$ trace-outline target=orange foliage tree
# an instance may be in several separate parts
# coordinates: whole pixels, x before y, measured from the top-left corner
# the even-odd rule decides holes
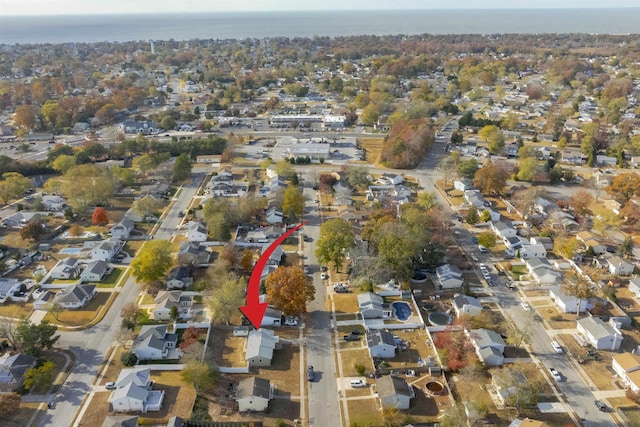
[[[95,225],[106,225],[109,221],[108,217],[104,208],[99,206],[94,209],[94,211],[92,215],[92,223]]]
[[[306,311],[306,304],[315,298],[315,289],[309,279],[301,268],[297,267],[286,267],[282,266],[277,268],[274,272],[267,276],[265,283],[268,302],[284,312],[285,315],[298,314]]]

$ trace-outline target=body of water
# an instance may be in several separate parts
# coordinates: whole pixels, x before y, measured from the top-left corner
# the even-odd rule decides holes
[[[349,36],[353,35],[428,34],[565,33],[640,34],[640,8],[624,9],[449,10],[347,11],[301,12],[221,13],[143,15],[57,16],[17,17],[0,16],[0,44],[54,43],[147,40],[232,39],[278,37]]]

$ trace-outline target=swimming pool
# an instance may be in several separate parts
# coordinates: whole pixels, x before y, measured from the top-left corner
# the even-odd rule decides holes
[[[402,321],[406,321],[411,315],[411,309],[408,303],[399,301],[397,301],[392,303],[393,308],[394,307],[397,319]]]
[[[429,321],[432,325],[437,326],[445,326],[451,323],[452,319],[450,315],[449,314],[435,311],[429,313],[428,318]]]
[[[81,252],[81,248],[74,248],[68,247],[70,248],[65,248],[61,249],[59,253],[62,254],[79,254],[77,253]]]

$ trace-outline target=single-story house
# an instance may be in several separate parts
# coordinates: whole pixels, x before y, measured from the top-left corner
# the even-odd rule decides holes
[[[372,358],[391,358],[395,357],[397,345],[392,333],[384,330],[373,330],[367,334],[367,344]]]
[[[273,390],[268,379],[253,377],[242,379],[239,383],[235,395],[235,399],[238,404],[238,408],[239,412],[243,412],[252,411],[261,412],[266,410],[270,401],[273,397]]]
[[[594,348],[599,349],[612,351],[619,350],[623,337],[620,331],[616,328],[607,324],[599,318],[590,316],[577,321],[577,329]]]
[[[121,221],[110,228],[110,233],[113,238],[124,239],[128,239],[135,226],[134,220],[129,219],[125,218],[121,220]]]
[[[267,307],[261,323],[261,327],[268,326],[274,326],[278,327],[281,326],[283,313],[281,310],[276,309],[272,307]]]
[[[154,198],[159,198],[170,193],[170,188],[168,183],[160,181],[148,185],[144,185],[140,187],[140,194],[143,196],[150,196]]]
[[[637,298],[640,298],[640,278],[633,278],[629,280],[629,284],[628,288],[631,293]]]
[[[640,392],[640,355],[633,353],[625,352],[627,353],[617,354],[612,357],[612,368],[616,374],[627,387],[636,393]]]
[[[48,310],[55,299],[56,293],[52,291],[48,290],[43,290],[39,295],[33,302],[33,306],[35,310]]]
[[[39,221],[41,217],[41,213],[22,210],[8,216],[2,220],[2,225],[6,227],[20,228],[30,222],[35,221]]]
[[[160,291],[155,299],[155,304],[152,313],[152,318],[155,320],[171,320],[171,313],[172,307],[176,307],[178,311],[178,318],[184,319],[188,319],[192,316],[191,311],[194,301],[193,295],[178,290],[176,291]]]
[[[140,412],[145,413],[149,411],[160,411],[164,397],[164,390],[152,390],[151,372],[149,368],[126,368],[121,370],[115,385],[115,390],[110,394],[109,401],[111,407],[114,412]]]
[[[245,359],[246,359],[250,368],[256,366],[270,366],[273,358],[273,353],[275,349],[279,347],[279,336],[275,336],[275,331],[263,328],[251,331],[248,336]]]
[[[283,223],[284,219],[283,213],[274,208],[270,208],[266,211],[266,214],[265,218],[266,222],[270,224]]]
[[[462,179],[457,179],[453,181],[454,190],[455,189],[464,192],[468,190],[472,190],[474,188],[473,186],[473,182],[469,179],[464,178]]]
[[[547,253],[546,250],[542,244],[532,244],[528,245],[523,245],[520,249],[520,255],[521,259],[538,258],[546,258]]]
[[[0,303],[3,303],[10,299],[24,289],[26,289],[25,285],[22,280],[14,278],[8,278],[2,277],[0,280]]]
[[[499,366],[503,364],[504,358],[504,349],[506,345],[504,341],[500,335],[494,331],[482,328],[466,331],[469,337],[477,355],[484,364],[491,366]]]
[[[171,269],[166,279],[166,286],[168,290],[177,289],[182,289],[187,288],[193,284],[193,279],[190,268],[185,266],[178,266]]]
[[[525,260],[524,261],[528,272],[539,284],[554,284],[559,279],[561,275],[558,271],[554,270],[550,262],[545,258],[530,258]]]
[[[636,266],[632,263],[619,256],[612,256],[605,259],[608,265],[608,269],[611,274],[624,276],[632,274]]]
[[[14,391],[23,385],[25,379],[24,376],[28,369],[35,367],[37,360],[36,358],[30,355],[20,353],[13,355],[9,355],[9,353],[5,353],[0,359],[0,393],[5,393]]]
[[[560,312],[569,313],[574,313],[578,312],[582,313],[586,311],[588,304],[588,299],[582,299],[578,300],[575,296],[567,295],[560,286],[554,286],[549,289],[550,296],[553,300],[555,304]]]
[[[415,397],[415,392],[412,385],[408,384],[405,379],[394,375],[386,375],[378,378],[377,377],[376,384],[377,391],[383,408],[394,408],[402,410],[406,410],[410,408],[410,400]]]
[[[108,263],[100,259],[95,259],[90,261],[89,261],[80,276],[82,282],[99,282],[109,273],[111,269]]]
[[[498,221],[496,222],[492,222],[490,226],[492,231],[502,240],[517,236],[517,231],[512,225],[502,221]]]
[[[111,239],[102,241],[92,248],[91,253],[91,259],[98,259],[102,260],[106,262],[111,262],[120,250],[121,246],[119,240],[115,239]]]
[[[380,296],[372,292],[365,292],[357,295],[359,309],[361,314],[364,319],[389,318],[392,316],[392,311],[389,304],[384,303],[384,299]]]
[[[63,308],[70,309],[75,309],[83,307],[90,302],[97,293],[95,285],[85,284],[80,284],[67,287],[55,296],[53,303],[59,303]]]
[[[452,305],[457,317],[465,315],[471,316],[475,316],[481,313],[483,309],[481,304],[478,299],[467,295],[457,295],[452,298]]]
[[[463,276],[459,268],[454,265],[449,264],[445,264],[436,268],[436,276],[438,283],[442,289],[452,289],[459,288],[463,285],[464,281]]]
[[[50,276],[53,279],[59,279],[63,280],[76,279],[80,274],[82,270],[79,263],[78,259],[72,257],[68,257],[58,261],[55,266],[51,269]]]
[[[186,229],[185,236],[189,242],[203,242],[207,240],[208,235],[207,230],[205,225],[199,222],[192,222],[187,225]]]
[[[139,417],[137,416],[110,415],[105,418],[102,427],[139,427],[138,421]]]
[[[180,351],[177,347],[178,336],[174,333],[168,333],[168,325],[143,325],[139,334],[132,345],[130,350],[137,354],[139,360],[154,360],[179,359],[181,355]]]
[[[46,211],[60,211],[66,207],[66,201],[62,197],[55,195],[44,195],[42,198],[42,202]]]
[[[592,233],[588,231],[583,231],[576,234],[577,240],[583,243],[586,248],[592,247],[593,252],[597,255],[601,255],[606,253],[606,245],[602,244],[598,238]]]
[[[178,262],[182,265],[191,265],[199,267],[206,267],[210,261],[211,253],[207,251],[205,247],[195,242],[182,242],[180,245],[178,255]]]

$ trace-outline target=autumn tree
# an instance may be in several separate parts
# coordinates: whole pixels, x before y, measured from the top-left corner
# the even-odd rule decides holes
[[[417,203],[423,208],[427,211],[433,210],[439,207],[439,203],[437,195],[435,192],[426,191],[422,191],[417,194]]]
[[[108,170],[101,170],[97,166],[88,164],[71,167],[59,181],[59,190],[65,197],[70,205],[76,213],[84,213],[89,207],[104,204],[115,190],[115,181]]]
[[[131,270],[133,276],[143,289],[153,294],[157,293],[159,289],[158,285],[172,265],[171,250],[171,244],[169,241],[157,240],[147,241],[143,247],[138,252],[131,264]]]
[[[510,173],[508,165],[503,162],[488,162],[486,165],[478,170],[472,183],[485,194],[501,194],[505,186]]]
[[[464,368],[473,362],[473,356],[474,352],[471,343],[462,330],[459,330],[449,325],[444,331],[436,333],[434,339],[434,344],[438,351],[445,366],[451,370],[458,370]]]
[[[135,323],[136,320],[140,314],[141,308],[134,302],[129,302],[124,305],[121,309],[120,314],[123,320],[131,321]]]
[[[186,363],[181,371],[181,375],[184,381],[193,385],[198,394],[205,391],[211,390],[215,386],[217,375],[217,369],[207,362],[195,360],[191,360]]]
[[[233,314],[237,312],[240,306],[244,305],[245,295],[247,285],[246,280],[231,273],[227,272],[222,280],[218,279],[218,281],[208,295],[205,300],[210,309],[212,322],[218,324],[224,324],[228,325]]]
[[[71,155],[63,155],[65,154],[59,156],[54,160],[52,164],[52,168],[58,172],[64,174],[70,169],[76,165],[76,157]]]
[[[5,419],[11,419],[11,416],[20,410],[21,396],[16,393],[0,393],[0,418]]]
[[[134,201],[132,205],[132,210],[142,218],[148,224],[153,214],[159,210],[161,206],[161,201],[150,195],[147,195]]]
[[[108,224],[109,220],[107,214],[103,206],[97,206],[94,210],[94,211],[92,215],[92,224],[95,225],[104,225]]]
[[[504,136],[501,130],[497,126],[493,125],[487,125],[482,128],[478,133],[479,136],[487,141],[489,152],[494,155],[499,154],[504,150],[505,142]]]
[[[400,169],[408,169],[416,167],[422,160],[425,154],[435,141],[433,128],[427,119],[414,119],[412,120],[400,120],[394,123],[391,131],[388,136],[384,140],[380,157],[381,163],[388,167]]]
[[[189,326],[188,328],[184,330],[179,347],[182,351],[199,341],[198,340],[200,335],[200,331],[193,326]]]
[[[632,237],[630,236],[626,236],[622,242],[620,244],[617,251],[617,254],[626,258],[632,257],[633,253],[634,243]]]
[[[306,303],[314,300],[315,293],[315,289],[311,281],[300,267],[288,267],[280,266],[275,271],[268,275],[265,281],[266,292],[269,303],[282,310],[285,315],[291,315],[306,312]]]
[[[289,218],[289,222],[295,222],[302,218],[304,210],[304,203],[305,205],[304,197],[300,188],[294,186],[290,186],[285,190],[284,197],[282,208],[283,214]]]
[[[30,221],[25,225],[21,228],[19,232],[22,239],[27,240],[32,240],[36,241],[46,233],[46,230],[43,225],[40,221]]]
[[[569,199],[569,204],[577,216],[583,218],[592,215],[590,206],[594,200],[592,195],[586,191],[582,190],[573,194]]]
[[[504,368],[493,373],[494,381],[498,384],[505,390],[511,390],[504,402],[509,406],[515,408],[517,413],[538,403],[539,395],[543,388],[543,383],[539,380],[535,380],[527,378],[523,370],[517,365]]]
[[[70,236],[74,237],[78,237],[82,234],[83,230],[83,229],[79,224],[75,223],[74,223],[72,224],[71,224],[68,231]]]
[[[582,310],[582,301],[586,302],[590,298],[594,297],[597,293],[596,291],[590,282],[579,278],[574,278],[569,280],[569,282],[564,284],[561,288],[566,295],[575,297],[578,301],[577,305],[578,309],[576,314],[579,318],[580,313]]]
[[[538,167],[538,161],[534,158],[525,158],[521,159],[518,165],[519,169],[517,174],[517,178],[522,181],[532,181],[536,174]]]
[[[45,386],[51,386],[54,379],[55,364],[48,360],[38,367],[30,368],[25,372],[25,376],[24,387],[29,390],[41,389]]]
[[[2,203],[6,203],[11,200],[23,195],[31,186],[31,180],[16,172],[7,172],[2,175],[2,180],[0,180],[0,200]]]
[[[338,270],[346,256],[346,250],[354,246],[354,233],[350,224],[341,218],[334,218],[323,223],[320,228],[320,234],[319,238],[316,242],[316,256],[319,262],[323,264],[331,262],[335,264]]]
[[[636,173],[624,173],[614,177],[609,186],[607,186],[605,190],[617,201],[625,205],[632,197],[640,195],[640,174]]]
[[[578,251],[580,244],[575,237],[568,237],[558,236],[554,239],[553,248],[553,252],[560,255],[564,256],[565,258],[572,259]]]
[[[36,109],[33,105],[21,105],[16,107],[14,117],[14,122],[17,126],[22,127],[28,130],[35,130],[37,126],[37,122]]]
[[[476,172],[477,174],[479,164],[477,160],[473,158],[465,160],[459,162],[456,168],[452,169],[459,175],[462,177],[470,179],[474,179]]]
[[[362,166],[353,166],[348,168],[347,173],[347,181],[352,188],[356,190],[362,190],[366,189],[369,184],[369,174],[368,169]]]

